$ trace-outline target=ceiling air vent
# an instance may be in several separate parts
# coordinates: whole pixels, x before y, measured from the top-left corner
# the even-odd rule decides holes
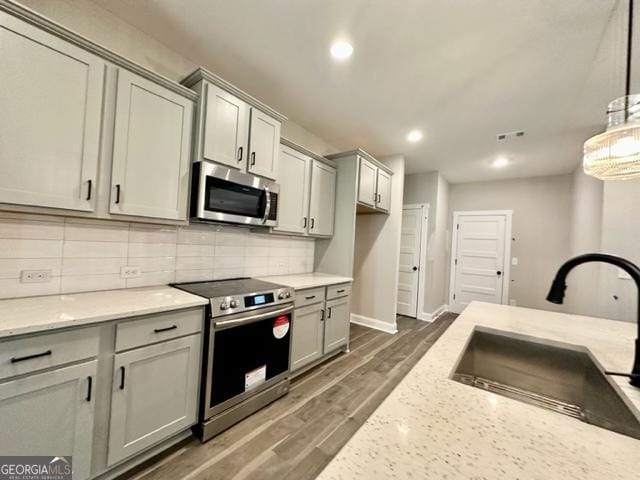
[[[497,141],[502,142],[515,139],[521,137],[525,136],[525,131],[521,130],[519,131],[515,131],[497,134],[496,137]]]

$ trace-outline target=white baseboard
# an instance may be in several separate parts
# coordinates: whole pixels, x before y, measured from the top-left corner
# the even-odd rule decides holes
[[[439,316],[448,311],[448,306],[447,304],[443,304],[434,311],[430,313],[426,312],[422,312],[420,318],[420,320],[428,321],[429,322],[433,321],[439,317]]]
[[[393,334],[397,333],[397,326],[395,322],[393,324],[362,315],[351,313],[350,318],[350,322],[356,324],[371,328],[382,331],[388,333]]]

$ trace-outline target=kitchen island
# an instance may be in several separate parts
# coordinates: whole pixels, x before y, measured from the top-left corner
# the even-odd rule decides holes
[[[553,341],[585,346],[605,369],[627,372],[632,364],[636,324],[537,310],[475,302],[470,305],[378,408],[318,477],[323,480],[408,478],[459,479],[637,479],[640,454],[640,441],[588,424],[567,416],[455,382],[450,377],[475,327],[480,326]],[[613,378],[638,415],[640,408],[640,390],[630,386],[624,378]]]

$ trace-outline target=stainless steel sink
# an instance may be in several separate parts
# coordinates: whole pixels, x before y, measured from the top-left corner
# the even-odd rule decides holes
[[[622,396],[618,387],[604,374],[603,370],[586,348],[479,327],[474,331],[451,377],[459,382],[533,405],[552,410],[609,430],[640,439],[640,421],[634,407]]]

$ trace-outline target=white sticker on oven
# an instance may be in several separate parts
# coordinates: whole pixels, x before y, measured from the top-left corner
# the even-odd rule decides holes
[[[251,371],[245,374],[245,392],[255,388],[266,381],[266,364],[260,367]]]
[[[289,330],[290,326],[289,318],[287,315],[283,315],[276,318],[273,323],[273,334],[275,338],[280,339],[286,336]]]

